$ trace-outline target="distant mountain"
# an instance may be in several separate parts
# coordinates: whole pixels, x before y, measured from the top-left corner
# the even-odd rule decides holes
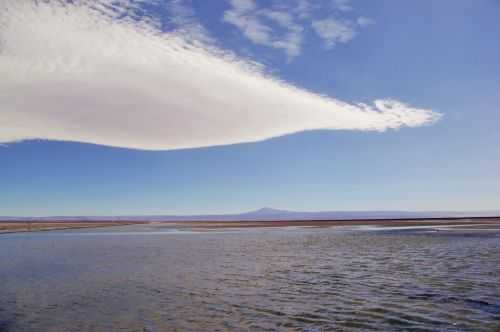
[[[485,217],[500,216],[500,211],[476,211],[472,212],[442,211],[416,212],[418,211],[329,211],[307,212],[293,211],[276,209],[268,207],[265,207],[257,210],[239,214],[186,215],[140,215],[118,216],[62,216],[40,217],[0,217],[0,221],[24,220],[28,221],[32,220],[49,221],[122,221],[126,220],[135,221],[236,221],[265,221],[288,220],[342,220],[376,219],[434,218],[457,217]]]
[[[292,211],[269,208],[263,208],[258,210],[236,215],[241,218],[253,220],[318,220],[341,219],[388,219],[411,218],[431,218],[454,217],[470,217],[493,216],[500,216],[500,211],[461,212],[453,211],[431,211],[427,212],[407,211],[329,211],[307,212]]]
[[[276,209],[268,207],[264,207],[257,210],[252,211],[240,214],[237,215],[241,216],[245,216],[254,217],[263,216],[267,217],[272,216],[276,216],[293,213],[301,213],[299,212],[292,212],[292,211]]]

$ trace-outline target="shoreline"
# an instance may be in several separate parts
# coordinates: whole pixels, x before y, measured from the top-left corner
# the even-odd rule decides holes
[[[481,217],[463,218],[458,218],[394,219],[364,219],[334,220],[300,220],[236,221],[152,221],[145,220],[109,221],[35,221],[0,221],[0,235],[5,234],[28,232],[35,232],[60,230],[113,227],[135,225],[150,225],[160,229],[201,230],[240,229],[263,228],[298,227],[326,228],[344,226],[369,226],[382,228],[387,228],[412,227],[416,226],[425,227],[452,227],[455,229],[470,230],[486,228],[493,231],[500,230],[500,217]]]
[[[207,230],[212,229],[227,229],[266,228],[289,227],[305,227],[324,228],[344,226],[371,226],[383,228],[389,227],[393,228],[413,226],[424,226],[434,227],[438,226],[471,229],[479,227],[487,227],[493,230],[500,230],[500,217],[494,218],[483,218],[475,220],[469,220],[472,218],[460,219],[436,219],[432,220],[426,219],[419,220],[413,219],[405,219],[407,220],[395,219],[391,220],[385,219],[357,220],[304,220],[265,221],[224,221],[220,222],[194,221],[170,222],[156,222],[152,223],[158,228],[177,229]]]
[[[87,229],[112,227],[145,224],[145,222],[73,222],[34,222],[30,223],[25,221],[21,222],[10,221],[6,222],[0,221],[0,236],[5,234],[26,233],[33,233],[53,231],[58,230]]]

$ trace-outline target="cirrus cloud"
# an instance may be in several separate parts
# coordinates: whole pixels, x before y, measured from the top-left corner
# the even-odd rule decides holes
[[[201,147],[257,141],[286,134],[315,129],[370,130],[382,131],[406,126],[415,127],[436,121],[441,114],[425,109],[415,108],[394,100],[376,100],[373,106],[347,103],[301,89],[269,75],[259,66],[213,46],[204,41],[194,43],[182,34],[162,31],[158,22],[146,15],[137,15],[139,1],[74,1],[70,3],[51,1],[4,0],[0,8],[0,143],[39,139],[74,141],[147,150],[162,150]]]

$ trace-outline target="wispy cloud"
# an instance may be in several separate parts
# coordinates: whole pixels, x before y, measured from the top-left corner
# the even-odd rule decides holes
[[[335,0],[333,1],[336,8],[341,11],[347,12],[353,10],[353,8],[350,0]]]
[[[353,24],[349,21],[342,21],[331,18],[328,19],[313,21],[312,26],[315,31],[325,42],[327,48],[330,49],[334,47],[338,43],[345,43],[349,41],[354,37],[356,33]]]
[[[366,17],[360,16],[362,17],[358,17],[357,20],[356,20],[359,26],[364,27],[375,23],[374,22],[372,19]]]
[[[205,43],[213,43],[214,41],[210,34],[199,22],[194,11],[190,5],[186,3],[186,0],[172,0],[165,3],[169,19],[174,26],[176,32],[183,35],[185,39],[197,43],[201,41]]]
[[[282,49],[291,58],[297,56],[300,52],[300,46],[302,42],[302,33],[303,29],[300,25],[296,23],[294,18],[290,13],[283,11],[268,9],[259,9],[253,0],[230,0],[232,8],[224,13],[223,20],[237,27],[249,39],[254,43],[269,46],[278,49]],[[282,30],[278,31],[271,23],[272,22]]]
[[[0,143],[34,139],[66,140],[140,149],[176,149],[251,142],[310,129],[375,130],[379,131],[406,126],[416,127],[439,119],[439,114],[430,110],[417,108],[392,100],[376,100],[373,105],[351,104],[309,92],[286,83],[265,73],[261,67],[243,60],[204,41],[194,43],[183,35],[175,32],[163,33],[156,18],[140,14],[140,1],[79,1],[63,4],[59,1],[4,0],[0,6]],[[274,18],[286,24],[286,17]]]
[[[289,60],[300,55],[305,39],[305,33],[308,28],[312,28],[315,33],[326,42],[327,49],[331,49],[338,43],[345,43],[351,40],[356,36],[357,28],[364,27],[374,23],[372,19],[363,16],[353,19],[341,16],[354,10],[350,0],[317,1],[303,0],[284,1],[276,0],[266,7],[259,7],[254,0],[228,0],[230,7],[223,15],[223,21],[236,27],[253,43],[283,50],[286,54]],[[331,15],[332,10],[337,14]]]

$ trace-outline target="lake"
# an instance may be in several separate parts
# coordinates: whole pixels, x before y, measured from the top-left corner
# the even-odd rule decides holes
[[[101,229],[72,230],[0,235],[0,331],[352,331],[500,331],[500,232],[434,231],[430,228],[378,230],[360,227],[251,229],[189,232],[163,229],[154,225],[136,225]]]

